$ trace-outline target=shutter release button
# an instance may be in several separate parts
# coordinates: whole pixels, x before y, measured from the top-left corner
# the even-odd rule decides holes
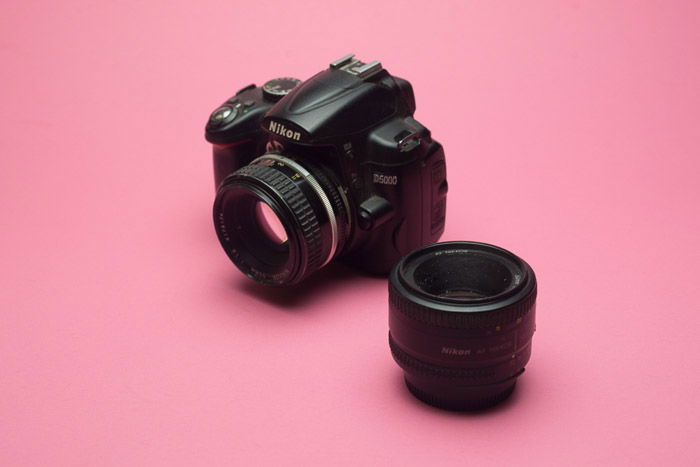
[[[230,106],[226,105],[217,109],[211,114],[209,122],[211,126],[219,126],[223,124],[231,121],[235,118],[238,111]]]

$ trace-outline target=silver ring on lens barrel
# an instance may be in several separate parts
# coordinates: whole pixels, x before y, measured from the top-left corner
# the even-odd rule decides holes
[[[267,153],[252,161],[249,165],[253,165],[263,160],[275,160],[291,167],[299,173],[309,184],[316,193],[323,205],[328,217],[331,230],[331,247],[329,253],[321,266],[325,266],[334,256],[337,249],[338,239],[338,227],[336,217],[330,201],[328,197],[312,174],[297,162],[288,158],[278,154]]]

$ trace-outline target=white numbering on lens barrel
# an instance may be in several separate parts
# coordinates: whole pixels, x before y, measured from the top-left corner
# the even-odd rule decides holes
[[[333,257],[337,249],[338,237],[338,230],[337,221],[330,200],[312,174],[308,172],[305,168],[298,163],[281,155],[273,154],[268,153],[252,161],[250,165],[267,160],[273,160],[287,165],[297,171],[309,184],[316,193],[321,201],[327,214],[331,230],[331,247],[328,255],[320,267],[325,266]]]

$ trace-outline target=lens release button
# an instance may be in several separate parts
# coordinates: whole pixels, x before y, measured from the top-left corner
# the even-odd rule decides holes
[[[385,199],[379,196],[373,196],[362,202],[359,208],[359,225],[362,229],[367,230],[378,226],[390,219],[393,209],[390,203]]]

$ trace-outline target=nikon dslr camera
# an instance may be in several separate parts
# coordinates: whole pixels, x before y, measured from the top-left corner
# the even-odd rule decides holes
[[[386,274],[398,259],[419,247],[436,242],[444,230],[447,184],[443,147],[431,138],[430,131],[414,119],[415,101],[410,82],[391,75],[376,61],[365,63],[349,55],[330,64],[329,68],[303,82],[290,78],[273,79],[260,87],[248,85],[212,112],[206,127],[206,139],[213,144],[214,173],[217,190],[213,209],[216,232],[225,251],[238,268],[254,280],[271,285],[289,285],[297,283],[336,258],[372,273]]]

